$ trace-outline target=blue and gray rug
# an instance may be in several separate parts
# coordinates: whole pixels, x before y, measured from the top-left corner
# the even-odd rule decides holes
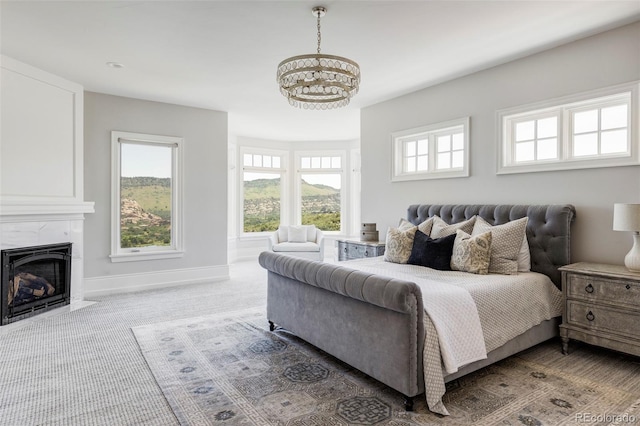
[[[206,316],[132,328],[146,360],[181,425],[215,425],[219,424],[263,426],[270,425],[433,425],[495,424],[506,425],[609,424],[625,414],[640,423],[640,397],[557,370],[549,366],[514,357],[453,382],[448,388],[445,403],[451,414],[447,419],[429,412],[422,398],[416,397],[415,412],[405,412],[400,394],[319,350],[281,329],[269,333],[264,312],[252,310],[231,314]]]

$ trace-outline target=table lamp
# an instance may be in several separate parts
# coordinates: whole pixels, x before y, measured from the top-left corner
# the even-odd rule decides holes
[[[633,232],[633,245],[630,251],[625,257],[625,266],[631,271],[640,272],[640,204],[635,204],[615,203],[614,207],[613,230],[620,231],[629,231]]]

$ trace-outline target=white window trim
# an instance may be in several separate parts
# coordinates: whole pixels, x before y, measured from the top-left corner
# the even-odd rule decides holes
[[[154,135],[116,131],[111,131],[112,164],[111,234],[111,263],[147,260],[155,260],[184,257],[182,184],[184,139],[179,137]],[[171,247],[156,247],[128,248],[124,249],[120,247],[120,180],[121,170],[120,139],[132,142],[174,146],[172,157],[172,190]]]
[[[470,141],[470,117],[466,117],[405,130],[392,133],[391,138],[392,153],[391,181],[396,182],[431,179],[437,179],[467,177],[469,176]],[[464,144],[464,159],[463,167],[458,169],[449,169],[439,170],[435,169],[435,155],[437,155],[435,143],[430,141],[429,146],[429,171],[404,173],[403,170],[403,163],[404,159],[403,150],[403,140],[411,136],[416,136],[422,134],[436,134],[462,125]]]
[[[295,151],[295,161],[296,179],[294,188],[295,224],[302,224],[301,174],[334,174],[339,173],[341,177],[340,202],[340,231],[322,231],[326,235],[340,235],[345,233],[346,227],[346,220],[347,192],[348,178],[345,172],[345,163],[347,160],[347,153],[343,150],[324,150],[320,151]],[[301,169],[301,157],[340,157],[341,168],[309,168]]]
[[[639,139],[640,125],[640,81],[627,83],[521,106],[497,111],[496,116],[496,132],[498,136],[497,159],[497,174],[508,174],[565,170],[612,167],[640,165],[640,143]],[[571,157],[571,135],[572,125],[570,118],[571,112],[582,108],[581,104],[593,101],[607,102],[607,97],[614,97],[625,92],[631,93],[628,114],[630,149],[628,153],[601,156],[583,157],[579,158]],[[506,138],[508,131],[507,119],[536,118],[544,114],[557,115],[559,128],[558,137],[559,159],[555,160],[546,160],[517,164],[510,163],[513,147],[510,138]]]
[[[289,164],[289,151],[249,146],[240,146],[238,152],[238,159],[237,164],[239,164],[237,177],[238,185],[238,203],[237,207],[239,214],[239,218],[237,234],[243,240],[249,240],[256,237],[261,237],[272,234],[275,231],[253,232],[244,232],[244,172],[269,173],[281,173],[280,186],[280,223],[287,223],[288,219],[289,203],[287,179],[287,171]],[[277,156],[281,157],[280,168],[244,166],[244,154],[252,154],[273,156]]]

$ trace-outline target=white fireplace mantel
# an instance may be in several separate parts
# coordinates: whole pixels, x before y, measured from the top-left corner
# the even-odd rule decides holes
[[[94,202],[68,203],[35,201],[13,200],[7,200],[4,198],[0,198],[0,223],[11,222],[55,221],[58,220],[83,220],[86,213],[94,213]]]

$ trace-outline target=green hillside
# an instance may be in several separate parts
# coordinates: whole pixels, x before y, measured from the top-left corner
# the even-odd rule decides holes
[[[280,198],[280,179],[256,179],[256,180],[244,182],[244,199],[276,198]],[[302,197],[313,196],[325,196],[339,194],[340,190],[331,187],[326,185],[318,184],[310,184],[303,180],[301,186]]]
[[[171,244],[171,178],[143,177],[122,177],[121,182],[121,248],[153,246],[166,246]]]
[[[251,181],[244,182],[244,232],[263,232],[276,230],[280,223],[280,179],[259,179]],[[302,224],[314,224],[320,229],[328,231],[340,230],[340,190],[321,184],[310,184],[303,180],[301,184],[302,202]]]
[[[264,198],[280,198],[280,178],[276,179],[259,179],[244,182],[244,200],[254,200]]]
[[[123,177],[121,180],[121,199],[135,200],[141,206],[144,211],[155,214],[168,221],[171,216],[171,182],[170,178],[139,177]]]

